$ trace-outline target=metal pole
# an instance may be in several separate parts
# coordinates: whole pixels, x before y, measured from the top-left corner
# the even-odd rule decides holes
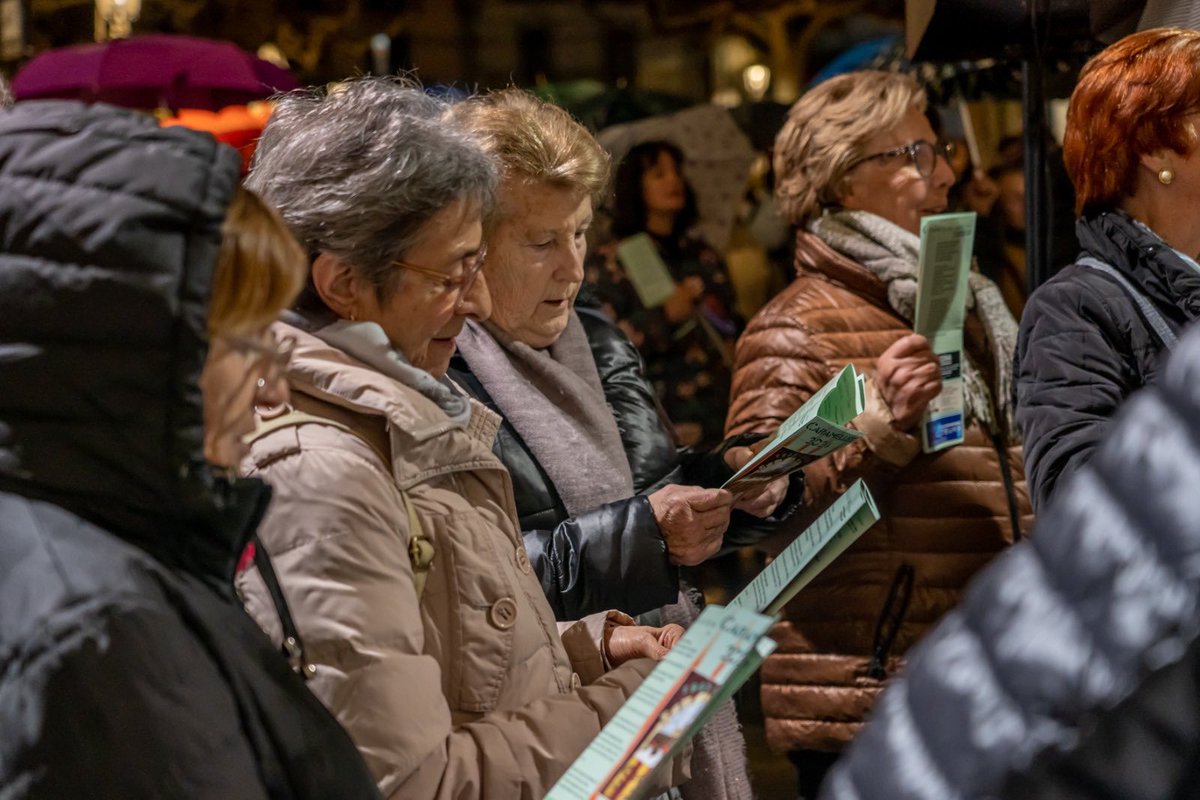
[[[1047,155],[1046,137],[1047,121],[1043,67],[1035,49],[1022,63],[1023,91],[1023,116],[1024,120],[1023,143],[1025,154],[1026,258],[1027,270],[1026,279],[1030,293],[1049,278],[1053,267],[1050,263],[1050,242],[1049,219],[1050,207],[1046,165]]]

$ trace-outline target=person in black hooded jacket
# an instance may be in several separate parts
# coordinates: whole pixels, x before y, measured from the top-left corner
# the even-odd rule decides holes
[[[265,483],[229,477],[244,449],[240,438],[253,427],[252,403],[285,398],[280,373],[288,348],[270,340],[266,325],[303,285],[305,260],[283,223],[254,196],[238,187],[238,155],[205,135],[178,128],[160,129],[151,117],[105,106],[51,101],[24,103],[0,114],[0,796],[7,798],[377,798],[374,782],[348,736],[305,687],[302,643],[290,640],[285,659],[244,612],[233,590],[233,572],[270,499]],[[294,629],[283,605],[279,608],[285,628]]]
[[[1200,315],[1200,229],[1194,218],[1200,195],[1200,162],[1196,110],[1200,95],[1200,32],[1163,28],[1131,35],[1098,54],[1084,69],[1070,101],[1063,156],[1077,193],[1077,234],[1084,253],[1031,295],[1021,322],[1016,358],[1016,414],[1024,437],[1026,474],[1035,511],[1042,509],[1062,479],[1085,463],[1107,434],[1113,413],[1131,393],[1155,380],[1160,358],[1185,326]]]

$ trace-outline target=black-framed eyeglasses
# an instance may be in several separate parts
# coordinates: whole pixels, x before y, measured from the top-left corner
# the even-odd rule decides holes
[[[907,156],[921,177],[926,178],[932,175],[936,167],[936,159],[940,156],[949,164],[956,151],[956,146],[951,142],[934,144],[926,140],[918,140],[908,144],[882,152],[864,156],[854,161],[846,168],[846,172],[865,162],[875,160],[885,160],[903,155]]]
[[[476,252],[462,258],[461,269],[454,274],[449,274],[401,260],[393,260],[392,265],[400,269],[408,270],[424,277],[440,287],[443,292],[448,294],[457,293],[455,301],[455,310],[461,308],[485,262],[487,249],[485,244]]]

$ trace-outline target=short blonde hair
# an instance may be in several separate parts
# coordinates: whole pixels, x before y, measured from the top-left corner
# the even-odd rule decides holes
[[[212,295],[209,308],[208,329],[210,335],[251,333],[266,326],[291,304],[305,284],[309,266],[305,254],[280,216],[251,191],[239,186],[235,191],[221,230],[221,244],[213,278]]]
[[[800,98],[789,111],[787,120],[775,140],[776,203],[781,216],[793,225],[802,226],[819,215],[822,208],[837,205],[848,167],[865,153],[865,144],[878,133],[898,125],[910,109],[925,111],[926,99],[923,89],[909,75],[880,71],[857,71],[835,77],[820,84]]]
[[[589,195],[596,203],[602,198],[608,187],[611,170],[611,158],[588,130],[562,109],[539,99],[523,90],[513,87],[460,101],[451,113],[457,122],[483,139],[484,149],[497,159],[502,178],[518,177],[543,182]]]

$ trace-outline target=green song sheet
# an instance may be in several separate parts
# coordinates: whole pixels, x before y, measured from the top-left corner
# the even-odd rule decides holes
[[[924,452],[933,452],[962,443],[964,435],[964,403],[962,370],[963,346],[963,327],[976,220],[974,211],[927,216],[921,220],[917,291],[914,331],[927,337],[941,367],[942,390],[929,404],[920,424]]]
[[[864,481],[859,479],[846,491],[729,603],[729,607],[743,608],[774,616],[806,585],[880,519],[877,507]]]
[[[865,409],[865,377],[857,372],[852,364],[848,364],[832,379],[808,399],[802,406],[780,425],[772,439],[722,486],[737,497],[759,491],[766,484],[800,469],[806,465],[860,438],[863,434],[846,426]]]
[[[664,303],[675,292],[676,284],[651,237],[645,233],[640,233],[620,241],[617,246],[617,257],[626,275],[632,284],[643,306],[647,308],[654,308]]]
[[[766,635],[775,619],[746,609],[708,605],[673,648],[548,793],[545,800],[639,800],[651,787],[646,779],[674,758],[717,708],[754,673],[776,646]]]

